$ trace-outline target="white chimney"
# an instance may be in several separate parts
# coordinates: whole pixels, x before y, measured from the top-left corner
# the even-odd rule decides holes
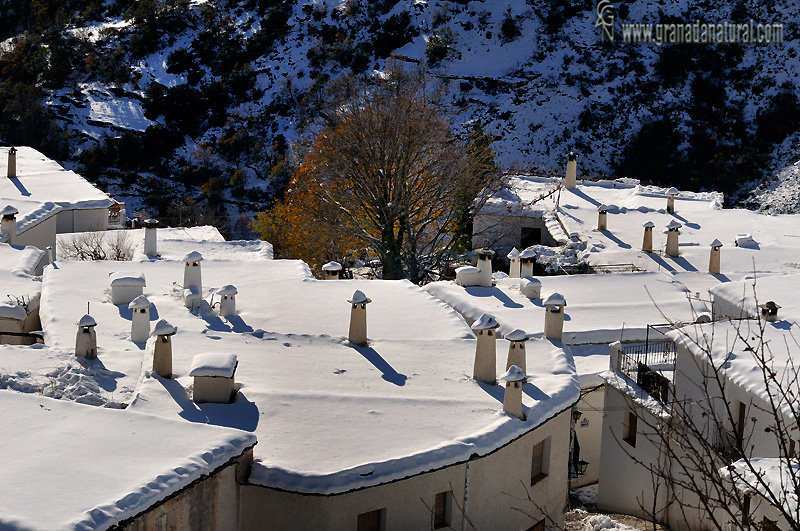
[[[520,286],[520,290],[524,296],[528,298],[533,300],[541,298],[541,282],[537,279],[532,277],[528,277],[523,280]]]
[[[184,289],[184,300],[186,307],[191,308],[199,307],[202,301],[202,287],[201,264],[203,258],[201,254],[195,250],[186,255],[183,259],[185,266],[183,287]]]
[[[136,343],[146,343],[150,335],[150,311],[151,303],[144,295],[140,295],[128,304],[128,308],[132,310],[131,331],[131,340]]]
[[[711,248],[710,253],[709,268],[709,272],[713,274],[720,274],[720,257],[721,253],[720,250],[723,245],[717,238],[709,244]]]
[[[176,335],[177,329],[167,321],[162,319],[154,326],[153,335],[157,336],[154,347],[154,352],[152,372],[164,378],[171,378],[172,374],[172,351],[171,336]]]
[[[666,207],[667,212],[671,214],[675,214],[675,205],[674,207],[675,196],[679,194],[679,192],[676,188],[672,187],[666,191],[667,197],[667,209]]]
[[[0,211],[0,230],[6,233],[7,237],[6,242],[10,244],[14,243],[16,239],[17,227],[16,216],[18,213],[18,209],[10,205],[8,205]]]
[[[533,276],[533,266],[536,254],[533,250],[529,249],[524,249],[520,254],[521,270],[520,277],[525,278]]]
[[[528,339],[527,333],[520,329],[516,329],[505,336],[505,338],[509,343],[509,348],[506,367],[507,370],[513,365],[518,367],[525,373],[527,372],[525,343]]]
[[[520,278],[521,274],[520,261],[520,251],[515,247],[508,253],[507,257],[509,260],[509,278]]]
[[[46,251],[48,259],[49,264],[53,264],[55,260],[55,259],[52,246],[46,246]]]
[[[562,337],[564,318],[564,309],[566,305],[566,301],[562,295],[558,293],[552,293],[542,302],[546,309],[545,317],[544,336],[548,339],[557,341],[561,341]]]
[[[235,297],[238,292],[236,287],[232,285],[225,285],[217,290],[217,294],[221,297],[220,302],[219,315],[223,317],[227,317],[236,315],[236,310]]]
[[[666,225],[667,231],[666,255],[674,257],[679,256],[679,244],[678,242],[679,228],[681,228],[681,224],[674,220],[672,220]]]
[[[9,178],[16,178],[16,157],[17,149],[14,147],[10,147],[8,151],[8,155],[7,176]]]
[[[597,226],[598,231],[603,231],[607,230],[607,215],[609,208],[608,206],[603,204],[597,208],[598,214],[598,228]]]
[[[143,222],[144,232],[144,254],[151,258],[155,258],[159,256],[157,248],[157,226],[159,222],[154,219],[148,219]]]
[[[568,158],[566,170],[565,187],[569,189],[573,189],[576,188],[577,161],[576,163],[577,156],[574,152],[570,151],[568,155]]]
[[[342,269],[342,265],[340,263],[333,261],[323,264],[322,269],[325,274],[325,278],[328,280],[338,280],[340,277],[340,273]]]
[[[97,324],[94,318],[87,314],[81,318],[77,324],[78,328],[76,338],[75,356],[94,360],[97,356],[97,345],[95,328]]]
[[[351,313],[348,340],[352,343],[361,346],[365,346],[368,344],[367,331],[367,321],[366,310],[367,304],[373,302],[362,291],[356,290],[353,295],[348,301],[351,305]]]
[[[644,230],[643,242],[642,247],[642,251],[647,252],[652,252],[653,248],[653,229],[655,225],[652,221],[648,221],[643,224]]]
[[[473,373],[473,378],[477,381],[482,381],[493,386],[496,382],[496,330],[499,326],[494,317],[488,314],[482,314],[472,325],[472,329],[475,333],[477,337],[476,350]]]
[[[188,376],[193,377],[193,401],[200,403],[204,402],[229,403],[235,390],[235,372],[238,365],[238,360],[236,354],[212,353],[194,355]]]
[[[773,301],[768,301],[767,303],[759,305],[761,318],[767,321],[778,321],[778,311],[781,307]]]
[[[491,260],[495,253],[491,249],[476,249],[478,257],[477,260],[477,267],[479,271],[479,285],[485,287],[492,287],[492,265]]]
[[[519,366],[512,365],[499,379],[506,382],[506,386],[504,394],[503,407],[504,412],[517,418],[524,421],[525,417],[522,408],[522,386],[526,378],[525,373]]]

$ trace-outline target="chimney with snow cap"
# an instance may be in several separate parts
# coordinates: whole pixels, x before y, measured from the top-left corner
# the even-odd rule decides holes
[[[558,341],[562,340],[564,317],[564,308],[566,304],[565,298],[560,293],[552,293],[542,302],[546,309],[545,317],[544,334],[545,338]]]
[[[610,206],[603,204],[597,207],[598,215],[598,225],[597,229],[600,231],[604,231],[607,230],[607,214]]]
[[[201,264],[203,258],[201,254],[195,250],[186,255],[183,259],[185,266],[183,287],[184,289],[184,300],[186,307],[191,308],[199,307],[202,300],[202,287]]]
[[[519,366],[513,365],[498,379],[506,382],[506,386],[504,394],[503,407],[504,412],[517,418],[524,421],[525,416],[522,410],[522,386],[526,378],[525,373]]]
[[[521,274],[520,261],[520,251],[515,247],[508,253],[507,257],[509,260],[509,278],[520,278]]]
[[[353,295],[348,301],[351,305],[351,313],[348,340],[352,343],[360,346],[364,346],[368,345],[367,332],[366,306],[373,301],[367,297],[362,291],[356,290]]]
[[[667,232],[666,255],[674,257],[678,257],[679,255],[678,239],[679,231],[682,225],[675,220],[671,220],[666,227],[668,232]]]
[[[504,337],[509,343],[509,348],[506,369],[508,369],[513,365],[518,366],[526,374],[526,358],[525,343],[528,339],[527,333],[520,329],[515,329]]]
[[[321,266],[327,280],[338,280],[340,277],[340,273],[342,269],[342,265],[335,261],[331,261]]]
[[[473,379],[492,385],[496,384],[496,330],[499,326],[494,317],[488,314],[482,314],[472,325],[472,329],[475,333],[477,337],[476,349],[473,372]]]
[[[520,286],[520,290],[524,296],[528,298],[533,300],[541,298],[541,282],[537,279],[532,277],[528,277],[523,280]]]
[[[7,178],[11,179],[12,178],[16,178],[16,157],[17,149],[14,147],[10,147],[8,151]]]
[[[172,374],[172,351],[171,336],[176,335],[177,329],[167,321],[162,319],[155,326],[152,335],[157,336],[154,347],[154,352],[152,372],[164,378],[171,378]]]
[[[18,209],[10,205],[6,205],[0,212],[1,219],[0,220],[0,230],[6,233],[7,237],[6,242],[12,244],[15,242],[17,229],[16,215],[18,214]]]
[[[566,170],[565,187],[568,189],[572,189],[576,188],[577,180],[576,182],[577,166],[577,156],[574,152],[570,151],[568,155],[567,165]]]
[[[75,356],[94,360],[97,356],[97,345],[95,328],[97,324],[94,318],[91,315],[87,314],[81,318],[77,324],[78,328],[76,338]]]
[[[767,321],[778,321],[778,311],[781,307],[773,301],[769,301],[764,304],[759,304],[761,318]]]
[[[150,335],[150,311],[151,303],[144,295],[140,295],[128,304],[128,308],[132,310],[131,331],[131,340],[136,343],[145,343],[148,339]]]
[[[536,255],[534,251],[530,249],[525,249],[520,253],[521,271],[520,276],[524,278],[533,276],[533,265]]]
[[[716,274],[720,274],[720,257],[721,253],[720,250],[723,245],[718,239],[714,239],[710,245],[711,250],[710,251],[709,270],[708,268],[709,273]]]
[[[491,260],[495,253],[489,249],[482,248],[475,250],[478,256],[477,261],[477,267],[479,271],[479,285],[485,287],[492,287],[492,264]]]
[[[232,285],[225,285],[216,291],[221,298],[220,300],[219,315],[223,317],[227,317],[236,315],[236,311],[235,296],[237,295],[238,291],[236,287]]]
[[[666,192],[667,196],[667,205],[666,209],[669,214],[675,214],[675,208],[674,204],[675,196],[679,194],[679,190],[671,186]]]
[[[655,225],[652,221],[648,221],[643,224],[644,230],[643,242],[642,247],[642,251],[647,252],[652,252],[653,248],[653,229]]]
[[[157,248],[157,235],[156,230],[159,223],[156,219],[147,219],[142,224],[144,228],[144,254],[150,258],[154,258],[159,256]]]

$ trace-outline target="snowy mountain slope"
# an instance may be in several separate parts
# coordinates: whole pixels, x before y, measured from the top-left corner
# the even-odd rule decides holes
[[[783,22],[786,26],[784,43],[724,45],[662,45],[600,42],[593,3],[572,1],[560,3],[422,0],[388,1],[254,1],[119,0],[85,15],[76,10],[51,21],[59,36],[34,42],[51,50],[70,45],[61,73],[43,66],[41,103],[66,133],[62,158],[138,209],[176,220],[233,221],[262,207],[284,186],[293,160],[289,146],[315,121],[324,89],[332,80],[352,72],[368,73],[385,69],[390,56],[411,66],[427,63],[428,72],[446,82],[448,109],[456,130],[465,135],[478,126],[493,136],[499,161],[506,167],[538,168],[561,173],[565,151],[578,150],[580,172],[585,176],[624,175],[690,189],[719,189],[733,201],[784,165],[791,133],[800,129],[798,38],[795,6],[792,0],[765,3],[745,0],[728,4],[636,0],[616,5],[618,22],[743,21]],[[36,24],[20,16],[20,35],[3,43],[1,58],[15,73]],[[751,205],[772,205],[767,187],[751,198]],[[0,131],[7,141],[18,142],[19,133]]]

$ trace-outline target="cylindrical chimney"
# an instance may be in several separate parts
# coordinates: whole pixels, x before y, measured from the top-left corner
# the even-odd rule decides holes
[[[95,359],[97,356],[97,345],[95,328],[97,324],[94,318],[87,314],[81,318],[77,324],[75,355],[81,357],[88,359]]]
[[[8,205],[0,211],[0,229],[7,234],[6,242],[10,244],[15,243],[17,230],[16,216],[18,213],[18,209],[10,205]]]
[[[322,269],[325,275],[325,279],[330,280],[338,280],[340,277],[340,273],[342,270],[342,265],[334,260],[323,265]]]
[[[529,249],[524,249],[520,254],[520,265],[521,271],[520,275],[522,278],[533,277],[533,266],[536,254],[533,250]]]
[[[525,373],[519,366],[512,365],[499,379],[506,382],[506,386],[504,394],[503,407],[503,411],[521,420],[525,420],[525,416],[522,409],[522,386],[526,378]]]
[[[171,378],[172,374],[172,350],[171,337],[176,334],[177,329],[167,321],[162,319],[154,326],[153,335],[157,336],[154,345],[154,352],[152,372],[164,378]]]
[[[562,295],[558,293],[551,293],[543,302],[545,309],[545,319],[544,334],[545,338],[557,341],[562,341],[564,317],[564,309],[566,305],[566,301]]]
[[[132,310],[131,329],[131,340],[136,343],[146,343],[150,335],[150,312],[151,302],[143,295],[137,297],[129,303],[128,308]]]
[[[10,147],[8,151],[7,178],[16,178],[16,157],[17,149],[14,147]]]
[[[488,314],[482,314],[472,325],[472,329],[477,337],[476,349],[473,372],[473,378],[477,381],[481,381],[491,385],[496,384],[496,330],[499,326],[494,317]]]
[[[681,228],[681,224],[672,219],[667,225],[667,234],[666,253],[668,256],[675,257],[679,256],[679,241],[678,243],[679,228]]]
[[[351,314],[348,338],[351,343],[361,346],[365,346],[368,344],[366,310],[367,304],[372,302],[362,291],[356,290],[353,295],[348,301],[351,305]]]
[[[508,253],[507,257],[509,260],[509,278],[520,278],[521,274],[520,261],[520,251],[515,247]]]
[[[491,250],[482,248],[475,250],[478,256],[477,261],[477,267],[479,271],[479,285],[485,287],[492,287],[492,264],[491,260],[495,253]]]
[[[711,251],[710,249],[709,272],[713,274],[720,274],[720,251],[723,244],[716,238],[710,245]]]
[[[675,214],[675,207],[674,203],[675,199],[675,196],[679,194],[679,192],[676,188],[672,187],[666,191],[667,197],[667,209],[666,207],[667,212],[671,214]]]
[[[238,292],[237,288],[232,285],[226,285],[216,291],[221,298],[220,303],[219,315],[223,317],[228,317],[236,315],[236,307],[235,298]]]
[[[644,230],[643,242],[642,247],[642,251],[647,252],[652,252],[653,248],[653,229],[655,225],[652,221],[648,221],[643,224]]]
[[[527,333],[520,329],[516,329],[505,336],[505,338],[509,343],[509,348],[506,367],[507,370],[513,365],[518,366],[525,374],[527,371],[525,343],[528,339]]]
[[[153,258],[158,257],[157,242],[157,226],[159,222],[154,219],[148,219],[143,222],[143,226],[145,230],[144,241],[144,254],[149,257]]]
[[[597,208],[598,214],[598,228],[597,226],[598,231],[603,231],[607,230],[607,215],[609,208],[607,205],[601,205]]]
[[[566,169],[565,188],[572,189],[576,188],[577,162],[577,156],[574,152],[570,151],[568,155],[567,165]]]

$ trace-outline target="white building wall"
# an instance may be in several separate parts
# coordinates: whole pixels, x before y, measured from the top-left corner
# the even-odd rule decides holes
[[[522,248],[522,228],[541,228],[541,244],[551,246],[559,245],[548,230],[543,219],[537,217],[484,215],[475,215],[473,222],[473,231],[472,242],[473,248],[486,247],[498,250],[509,250],[513,247]]]
[[[452,491],[450,528],[461,530],[464,508],[474,529],[526,530],[547,515],[561,526],[567,499],[567,477],[570,413],[568,409],[531,432],[487,456],[395,482],[338,495],[306,495],[252,485],[244,485],[242,499],[243,529],[316,529],[355,530],[358,514],[379,509],[385,509],[384,530],[431,529],[432,525],[431,507],[438,492]],[[533,448],[537,443],[549,439],[548,476],[530,486],[530,474]],[[469,484],[465,501],[465,483]],[[534,502],[527,502],[528,494]]]
[[[57,214],[28,229],[22,233],[18,233],[14,243],[15,245],[28,246],[33,246],[45,251],[48,246],[53,248],[54,254],[56,249],[56,241],[57,219]]]
[[[107,230],[108,226],[108,208],[81,209],[64,209],[57,214],[57,231],[59,234],[64,233],[81,232],[100,231]]]
[[[575,423],[575,434],[580,446],[580,459],[588,462],[586,471],[583,476],[571,479],[570,484],[571,488],[575,488],[598,483],[601,457],[602,428],[603,424],[605,393],[604,386],[595,387],[591,386],[582,390],[582,399],[573,407],[582,413],[581,418]]]

